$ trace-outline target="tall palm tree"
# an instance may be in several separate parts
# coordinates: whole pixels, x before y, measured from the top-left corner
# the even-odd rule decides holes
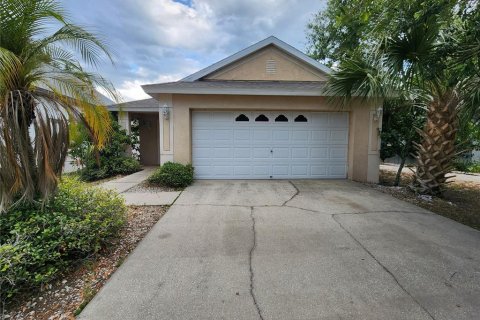
[[[61,6],[54,0],[0,0],[0,208],[0,212],[5,211],[13,202],[47,200],[57,186],[58,178],[62,171],[69,145],[69,123],[82,123],[89,131],[97,146],[101,147],[106,141],[110,128],[109,112],[103,107],[95,88],[99,86],[115,97],[115,92],[111,84],[100,76],[84,69],[79,60],[94,68],[104,58],[112,61],[105,44],[99,38],[80,27],[69,23]]]
[[[427,120],[424,128],[418,129],[423,141],[416,145],[417,170],[414,188],[420,193],[440,194],[448,179],[445,175],[452,170],[451,162],[457,154],[455,143],[458,126],[458,114],[461,108],[467,108],[464,97],[464,79],[455,67],[462,62],[454,58],[453,52],[458,51],[458,47],[452,46],[453,40],[445,37],[442,31],[442,15],[438,14],[437,8],[432,8],[410,23],[401,25],[399,31],[389,36],[366,57],[358,56],[342,62],[337,71],[331,76],[328,92],[345,97],[344,102],[354,98],[369,99],[395,99],[408,102],[412,105],[427,109]],[[475,104],[470,104],[470,108],[479,108]]]

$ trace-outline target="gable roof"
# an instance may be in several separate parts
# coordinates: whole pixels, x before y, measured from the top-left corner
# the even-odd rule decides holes
[[[271,36],[246,48],[216,63],[182,79],[178,82],[190,82],[197,81],[206,76],[245,57],[266,47],[271,45],[276,47],[282,51],[302,61],[308,65],[326,74],[331,74],[331,69],[315,60],[299,50],[295,48],[273,36]]]

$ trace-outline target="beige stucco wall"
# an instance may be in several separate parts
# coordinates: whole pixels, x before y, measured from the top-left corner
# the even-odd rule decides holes
[[[212,80],[246,80],[279,81],[325,81],[327,76],[296,58],[294,58],[272,46],[269,46],[226,67],[206,77],[205,79]],[[276,68],[275,73],[268,73],[266,69],[267,61],[273,61]]]
[[[349,111],[350,126],[349,131],[348,166],[348,178],[357,181],[378,182],[379,159],[378,148],[378,121],[373,121],[373,111],[379,103],[354,101],[349,107],[339,108],[338,106],[327,103],[326,98],[322,97],[265,96],[212,95],[172,95],[174,125],[173,130],[173,146],[174,152],[173,157],[174,161],[184,163],[191,163],[192,159],[191,144],[191,110],[287,110],[310,111]]]

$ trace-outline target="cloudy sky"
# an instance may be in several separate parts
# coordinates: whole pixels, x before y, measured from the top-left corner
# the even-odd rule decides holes
[[[305,31],[307,22],[324,6],[324,0],[124,0],[120,1],[104,0],[62,0],[71,20],[100,35],[108,43],[114,54],[115,66],[103,64],[97,72],[111,80],[126,101],[148,98],[139,85],[149,83],[175,81],[217,61],[271,35],[276,36],[304,52],[306,45]]]

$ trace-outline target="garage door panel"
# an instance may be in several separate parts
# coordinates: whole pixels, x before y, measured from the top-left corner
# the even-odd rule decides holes
[[[253,168],[253,172],[254,176],[259,177],[263,177],[263,178],[271,176],[270,175],[270,166],[268,165],[254,165]]]
[[[333,128],[348,128],[348,117],[347,113],[343,113],[340,112],[336,113],[328,113],[328,125]]]
[[[221,122],[229,124],[231,124],[233,121],[231,112],[211,112],[212,115],[213,113],[213,121],[216,122]]]
[[[201,148],[192,148],[192,152],[195,154],[197,159],[208,159],[211,157],[212,153],[211,148],[203,148],[199,147]]]
[[[212,129],[196,129],[191,131],[193,136],[192,140],[193,142],[198,141],[208,141],[213,139],[215,134],[216,133],[210,130]]]
[[[290,159],[290,149],[288,148],[274,148],[276,147],[272,148],[272,155],[274,159]]]
[[[329,167],[329,175],[332,176],[343,178],[346,174],[346,170],[345,166],[337,166],[333,165]]]
[[[311,175],[315,177],[323,177],[327,176],[327,172],[328,168],[326,165],[312,165],[311,168]]]
[[[237,142],[247,141],[249,144],[251,139],[250,129],[248,128],[245,129],[235,129],[234,132],[234,141]]]
[[[213,157],[217,159],[225,159],[225,158],[229,159],[233,159],[233,150],[230,148],[214,148],[214,150]]]
[[[243,148],[234,148],[234,154],[233,158],[236,159],[249,159],[252,157],[251,150],[252,152],[251,148],[245,147]]]
[[[300,141],[307,142],[309,138],[309,131],[299,129],[301,130],[294,130],[292,133],[292,140],[295,141]]]
[[[329,137],[329,131],[327,130],[312,130],[312,142],[315,143],[324,143],[328,141]]]
[[[211,176],[211,169],[213,169],[209,166],[196,165],[195,168],[195,175],[200,178],[205,178],[209,176]]]
[[[271,158],[271,149],[269,148],[260,148],[256,147],[254,148],[253,149],[253,159],[267,159],[267,160]]]
[[[299,159],[308,159],[309,157],[309,148],[305,147],[301,148],[296,147],[292,147],[291,150],[291,158],[294,159],[298,160]]]
[[[252,175],[252,168],[249,166],[234,166],[234,174],[236,177],[240,177],[243,176],[248,178],[248,177]]]
[[[311,115],[307,118],[310,118],[310,122],[313,126],[320,127],[324,127],[328,126],[329,122],[329,119],[328,114],[324,114],[319,113],[315,114],[309,114]]]
[[[347,170],[348,126],[348,113],[337,114],[333,113],[286,112],[194,112],[192,114],[192,157],[196,178],[205,179],[255,179],[324,178],[345,178]],[[255,117],[263,113],[268,118],[270,122],[255,122]],[[289,122],[274,122],[279,115],[285,116]],[[294,122],[295,117],[303,115],[308,122]],[[249,121],[234,121],[241,114],[247,116]]]
[[[311,152],[310,154],[312,159],[328,159],[328,147],[324,147],[320,148],[318,147],[314,147],[316,148],[311,148]]]
[[[292,165],[291,168],[291,173],[293,177],[297,176],[307,176],[309,167],[307,164],[303,164],[305,165]]]
[[[199,128],[208,128],[211,123],[213,120],[213,113],[209,112],[196,112],[194,116],[192,116],[192,127]]]
[[[260,129],[254,128],[253,131],[253,141],[251,141],[255,144],[263,144],[266,142],[271,142],[272,140],[272,130],[270,129]]]
[[[232,176],[233,174],[233,168],[231,165],[219,166],[221,165],[217,165],[213,167],[214,169],[214,175],[217,176]]]
[[[233,139],[233,131],[230,129],[218,129],[214,131],[214,139],[217,140],[227,140],[232,141]]]
[[[347,144],[348,142],[348,133],[346,129],[340,130],[334,129],[330,131],[330,143],[333,144],[339,144],[339,143],[343,144]]]
[[[288,143],[290,139],[290,131],[287,127],[286,129],[273,129],[273,139],[274,143]]]
[[[329,158],[332,159],[346,159],[347,157],[347,148],[345,147],[330,147],[329,154]]]
[[[289,171],[290,167],[289,165],[273,165],[272,170],[273,175],[276,176],[289,176],[290,170]]]

